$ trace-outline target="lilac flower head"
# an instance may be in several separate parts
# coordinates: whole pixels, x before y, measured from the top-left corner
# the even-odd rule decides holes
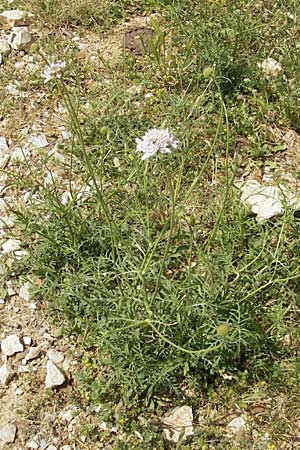
[[[175,140],[174,136],[170,133],[168,129],[154,129],[156,128],[148,130],[143,137],[136,139],[137,147],[136,152],[143,152],[142,159],[143,161],[154,155],[158,152],[165,154],[166,153],[171,153],[171,148],[177,148],[178,141]]]
[[[62,62],[52,63],[48,65],[44,71],[43,75],[42,75],[45,80],[44,79],[44,84],[45,84],[54,78],[61,78],[61,73],[64,68],[65,68],[66,64],[64,61]]]

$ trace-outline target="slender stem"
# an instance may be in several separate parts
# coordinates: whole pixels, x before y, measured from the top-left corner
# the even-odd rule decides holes
[[[166,337],[155,327],[151,321],[149,321],[148,325],[152,328],[155,333],[164,341],[178,350],[185,353],[192,354],[204,354],[212,352],[222,347],[223,346],[223,342],[205,349],[195,350],[190,350],[180,346],[176,344]]]
[[[90,177],[93,183],[97,196],[99,202],[102,208],[108,222],[113,246],[112,244],[113,259],[115,259],[115,252],[119,253],[115,235],[114,232],[115,230],[119,235],[119,231],[112,217],[103,197],[103,195],[97,181],[90,159],[86,149],[85,143],[81,128],[81,125],[71,99],[68,91],[60,80],[57,80],[57,85],[62,96],[64,100],[69,113],[75,127],[74,127],[78,137],[81,147],[85,163]]]
[[[173,187],[171,177],[169,173],[167,173],[167,179],[169,187],[171,199],[171,208],[170,227],[169,234],[168,238],[160,268],[158,275],[156,284],[155,289],[153,295],[154,300],[156,296],[158,291],[160,281],[163,271],[165,267],[165,263],[168,255],[173,234],[173,231],[175,222],[175,218],[176,202],[181,182],[184,164],[183,159],[182,160],[181,166],[178,178],[176,183],[175,188]]]

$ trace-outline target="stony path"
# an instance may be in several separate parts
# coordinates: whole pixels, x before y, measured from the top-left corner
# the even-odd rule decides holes
[[[62,336],[57,328],[50,324],[46,316],[45,305],[33,298],[30,291],[37,281],[12,272],[10,279],[5,281],[1,288],[0,297],[0,341],[1,345],[0,364],[0,448],[66,450],[81,448],[102,448],[88,442],[81,430],[81,425],[90,423],[93,419],[91,414],[78,407],[80,401],[76,401],[78,388],[74,377],[81,365],[81,355],[75,342]],[[15,237],[13,205],[24,204],[30,194],[22,189],[8,187],[8,173],[16,173],[16,177],[20,177],[22,166],[28,163],[40,169],[41,164],[38,160],[46,154],[55,153],[55,141],[49,137],[49,116],[46,109],[38,108],[44,92],[35,92],[34,95],[21,84],[24,75],[24,85],[34,71],[41,71],[38,58],[28,54],[27,50],[36,38],[31,14],[26,14],[19,10],[0,13],[1,32],[0,36],[0,69],[4,74],[8,67],[14,70],[14,77],[6,81],[5,92],[5,99],[10,98],[15,104],[10,111],[2,111],[0,126],[1,195],[0,200],[1,215],[0,236],[2,268],[13,267],[17,260],[27,255],[22,245],[22,239]],[[51,116],[51,126],[61,124],[64,120],[59,111]],[[70,139],[70,134],[62,127],[56,130],[62,139]],[[13,129],[14,123],[17,117],[22,118],[18,123],[18,128]],[[26,105],[22,107],[19,102],[20,98],[26,99]],[[27,125],[24,115],[28,115]]]

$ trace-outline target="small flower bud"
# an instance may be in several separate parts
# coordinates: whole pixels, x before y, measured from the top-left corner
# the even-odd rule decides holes
[[[229,325],[226,323],[222,324],[220,324],[216,329],[218,337],[219,336],[225,337],[228,333],[229,329]]]
[[[106,136],[108,134],[109,130],[110,129],[106,126],[104,126],[100,128],[100,135],[102,136]]]
[[[203,71],[203,76],[206,78],[213,78],[213,77],[215,73],[215,69],[212,67],[208,67],[210,66],[206,67],[205,67]]]

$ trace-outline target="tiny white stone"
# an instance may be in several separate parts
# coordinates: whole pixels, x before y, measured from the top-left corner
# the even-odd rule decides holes
[[[103,431],[107,431],[108,429],[107,422],[103,421],[99,424],[99,427],[102,432]]]
[[[48,360],[47,363],[47,371],[45,383],[46,384],[46,388],[51,388],[62,385],[65,381],[65,376],[61,370],[50,360]]]
[[[30,372],[30,370],[27,366],[26,368],[23,364],[23,366],[18,366],[18,373],[26,373]]]
[[[18,70],[20,70],[24,68],[26,64],[26,62],[24,61],[17,61],[15,64],[15,68]]]
[[[181,406],[183,407],[176,408],[168,415],[163,419],[163,424],[167,425],[167,428],[164,428],[164,435],[166,439],[175,443],[178,443],[181,435],[183,435],[182,439],[183,439],[194,434],[193,427],[193,416],[192,409],[188,406]]]
[[[113,163],[116,168],[120,168],[120,162],[118,158],[119,157],[114,157],[113,159]]]
[[[11,356],[15,354],[16,353],[24,351],[24,347],[20,340],[18,336],[13,334],[8,336],[2,341],[1,345],[1,349],[3,353],[7,356]]]
[[[68,140],[72,138],[73,136],[73,134],[67,130],[61,130],[62,137],[64,140]]]
[[[13,443],[15,439],[17,430],[17,427],[13,424],[8,424],[6,425],[0,429],[0,444],[1,442],[4,444]]]
[[[0,225],[0,229],[10,228],[14,225],[14,221],[12,217],[11,216],[7,216],[3,215],[1,218]]]
[[[40,441],[40,448],[41,450],[45,450],[48,446],[48,444],[46,440],[47,439],[42,438]]]
[[[28,309],[32,310],[36,310],[37,308],[37,307],[36,303],[32,303],[28,305]]]
[[[245,430],[246,422],[246,421],[243,416],[240,416],[235,418],[228,423],[227,427],[231,433],[236,434],[236,435],[241,433]]]
[[[32,440],[30,441],[28,441],[25,446],[27,447],[25,448],[27,448],[35,450],[39,448],[39,444]]]
[[[0,52],[2,55],[6,55],[10,53],[10,46],[6,38],[1,38],[0,41]]]
[[[20,396],[21,395],[25,392],[20,388],[18,388],[15,390],[15,394]]]
[[[60,417],[66,421],[67,422],[71,422],[78,413],[77,408],[73,406],[65,411],[62,411],[60,415]]]
[[[6,152],[7,152],[9,148],[7,143],[7,139],[5,137],[1,136],[0,137],[0,151],[1,153]]]
[[[15,97],[18,97],[20,94],[19,87],[19,83],[15,82],[16,83],[10,83],[7,85],[6,85],[5,89],[7,93]]]
[[[30,336],[24,336],[23,339],[24,344],[27,346],[31,345],[32,339]]]
[[[57,450],[57,447],[53,445],[51,445],[47,447],[47,450]]]
[[[24,147],[24,148],[23,148],[18,147],[14,148],[11,154],[11,160],[14,161],[26,161],[30,153],[28,148]]]
[[[41,351],[39,347],[31,347],[28,352],[24,359],[26,362],[32,360],[36,358],[40,355]]]
[[[15,250],[15,255],[16,259],[19,259],[17,260],[21,259],[29,253],[25,250],[17,250],[16,252]]]
[[[32,41],[32,34],[29,32],[27,27],[17,27],[15,28],[14,28],[8,40],[12,43],[11,44],[12,49],[20,51],[21,50],[23,50],[29,46],[29,45]]]
[[[67,372],[68,370],[69,372],[72,362],[70,361],[71,360],[67,358],[67,359],[64,360],[62,365],[62,369]]]
[[[27,17],[33,17],[33,14],[22,10],[5,10],[7,11],[3,11],[0,15],[0,20],[6,23],[11,27],[21,25],[25,22]]]
[[[57,144],[56,144],[53,149],[52,149],[48,152],[48,156],[51,157],[52,157],[63,163],[65,160],[65,156],[57,150],[58,146]]]
[[[12,378],[14,374],[14,373],[9,363],[5,362],[0,368],[0,385],[6,386]]]
[[[71,446],[69,445],[65,445],[60,449],[63,450],[71,450]]]
[[[25,300],[28,301],[30,300],[30,293],[31,283],[28,281],[20,287],[19,294],[20,297]]]
[[[39,148],[43,148],[48,146],[49,144],[45,135],[43,134],[39,135],[31,136],[29,143],[32,144],[33,147]]]
[[[9,239],[3,244],[2,245],[2,253],[5,254],[13,252],[20,249],[20,241],[13,239]]]
[[[64,206],[65,205],[70,201],[72,200],[72,196],[70,192],[66,191],[68,192],[64,192],[61,196],[61,202]]]
[[[47,352],[47,358],[53,362],[53,363],[57,364],[62,363],[64,359],[64,355],[60,352],[55,349],[49,349]]]
[[[6,284],[7,289],[7,293],[10,297],[15,295],[16,293],[16,292],[13,285],[12,284],[11,280],[8,280]]]
[[[54,183],[58,178],[58,174],[55,172],[48,171],[45,177],[44,178],[44,185],[45,187],[49,185]]]
[[[264,73],[265,73],[266,77],[270,77],[270,76],[274,77],[278,75],[282,70],[282,66],[279,62],[274,59],[270,57],[267,58],[257,64],[259,68],[261,68]]]

